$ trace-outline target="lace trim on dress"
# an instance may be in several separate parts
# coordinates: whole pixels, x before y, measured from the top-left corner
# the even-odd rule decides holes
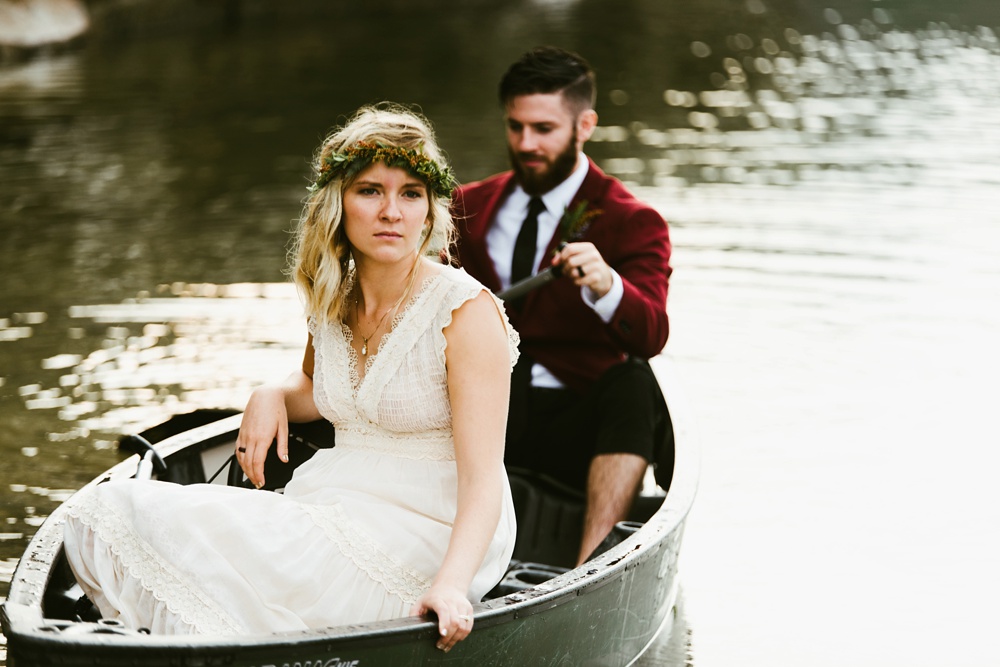
[[[507,333],[508,345],[508,349],[510,356],[511,369],[513,369],[519,358],[520,354],[519,350],[520,338],[518,331],[511,326],[502,302],[495,296],[491,295],[496,303]]]
[[[357,351],[354,349],[353,344],[354,339],[352,331],[346,322],[341,322],[341,327],[347,348],[349,380],[353,395],[357,394],[361,381],[361,377],[357,369],[359,360]],[[368,356],[365,362],[365,377],[367,377],[369,370],[378,354],[377,352]],[[380,339],[380,349],[381,347],[381,340],[384,340],[384,336],[390,334],[391,330]]]
[[[446,343],[442,329],[452,322],[453,310],[485,288],[459,269],[444,268],[424,279],[413,297],[408,300],[401,312],[393,317],[392,326],[379,342],[378,352],[367,359],[363,378],[358,371],[358,354],[352,345],[353,333],[345,323],[322,326],[311,320],[316,358],[314,378],[314,395],[318,410],[331,421],[340,425],[345,421],[353,421],[358,417],[367,422],[375,422],[380,398],[382,393],[423,333],[430,331],[438,362],[444,364]],[[493,297],[506,330],[512,369],[518,357],[519,335],[509,324],[501,303]],[[353,271],[347,276],[349,291],[355,277]],[[340,367],[340,362],[347,366],[342,372],[332,372]]]
[[[372,579],[380,584],[390,593],[402,599],[405,603],[412,604],[430,587],[431,580],[408,568],[383,551],[377,543],[361,531],[353,528],[352,523],[339,505],[326,505],[320,506],[303,504],[302,507],[313,520],[339,548],[341,552]]]
[[[349,371],[351,384],[355,397],[359,394],[361,382],[368,378],[378,359],[387,356],[395,356],[384,354],[399,346],[393,344],[393,339],[398,337],[397,332],[406,320],[408,315],[415,305],[425,298],[431,287],[441,277],[443,273],[436,273],[424,279],[413,295],[407,301],[401,310],[394,315],[387,331],[379,340],[377,352],[368,356],[365,362],[363,379],[357,370],[358,364],[358,354],[352,344],[354,340],[353,333],[345,321],[341,323],[348,349]],[[353,288],[354,273],[350,277],[351,282],[349,287]]]
[[[315,317],[310,316],[308,320],[308,328],[313,335],[314,363],[314,372],[313,381],[314,385],[313,396],[318,412],[329,419],[334,413],[332,403],[327,396],[326,385],[329,380],[325,378],[325,372],[332,360],[327,358],[327,350],[330,328],[320,328]]]
[[[400,435],[374,428],[369,429],[361,428],[351,425],[337,430],[337,446],[347,449],[371,451],[399,458],[416,460],[454,461],[455,457],[453,437],[450,431],[446,430]]]
[[[484,289],[478,285],[464,286],[466,289],[456,290],[438,328],[440,333],[437,339],[436,352],[439,360],[442,364],[446,363],[446,353],[447,341],[442,331],[452,324],[455,310],[468,301],[476,297]],[[503,322],[507,334],[508,350],[510,358],[511,370],[515,366],[520,354],[518,347],[520,340],[518,332],[511,327],[502,302],[494,294],[487,292],[493,300],[498,310],[498,314]]]
[[[244,633],[243,629],[238,622],[213,600],[200,591],[137,534],[128,522],[119,514],[114,506],[101,501],[93,488],[69,508],[69,514],[91,528],[98,539],[107,544],[129,575],[138,581],[142,588],[199,634],[226,635]]]
[[[364,405],[370,405],[363,396],[377,396],[395,374],[405,359],[408,352],[418,341],[420,332],[426,331],[430,327],[437,310],[433,302],[425,307],[422,302],[432,300],[440,294],[442,287],[447,287],[447,283],[443,280],[443,270],[425,279],[414,297],[409,300],[402,312],[394,316],[392,328],[380,341],[378,355],[379,363],[372,363],[366,371],[364,386],[358,389],[359,402]],[[404,334],[412,331],[412,335]]]
[[[365,373],[363,377],[358,371],[358,351],[354,349],[354,333],[346,322],[341,322],[340,327],[347,345],[348,372],[353,395],[357,397],[363,379],[367,377],[375,362],[391,342],[396,329],[416,303],[422,299],[427,289],[441,274],[437,273],[426,277],[411,297],[407,300],[402,309],[393,316],[388,329],[379,340],[377,352],[369,355],[365,360]],[[347,276],[346,291],[350,292],[354,287],[354,282],[357,278],[353,271]]]

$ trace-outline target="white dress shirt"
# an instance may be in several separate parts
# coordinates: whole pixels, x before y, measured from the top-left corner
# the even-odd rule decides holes
[[[520,185],[516,187],[498,209],[495,218],[486,235],[487,249],[503,289],[510,286],[511,267],[516,239],[527,213],[531,198]],[[560,219],[579,189],[589,170],[589,162],[585,155],[580,153],[574,170],[569,177],[554,188],[540,196],[546,209],[538,215],[538,234],[532,272],[534,274],[545,253],[548,243],[555,233]],[[620,276],[612,269],[612,289],[603,297],[599,298],[588,288],[581,288],[582,299],[606,322],[610,322],[623,296],[623,286]],[[558,388],[565,386],[541,364],[535,363],[532,369],[532,386]]]

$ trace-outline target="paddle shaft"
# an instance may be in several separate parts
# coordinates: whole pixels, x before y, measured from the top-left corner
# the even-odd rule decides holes
[[[559,270],[554,267],[550,267],[533,276],[530,276],[512,285],[507,289],[497,294],[498,298],[504,301],[510,301],[519,298],[525,294],[551,281],[560,276]]]
[[[544,285],[561,276],[561,266],[551,266],[537,274],[523,279],[497,294],[498,298],[504,301],[510,301],[516,299],[533,290]],[[557,251],[561,251],[568,244],[564,241],[558,244]]]

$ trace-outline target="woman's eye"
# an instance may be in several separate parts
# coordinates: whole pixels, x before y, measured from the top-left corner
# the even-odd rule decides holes
[[[359,194],[364,195],[372,195],[377,194],[377,189],[370,187],[363,187],[358,190]]]
[[[404,197],[412,199],[420,199],[424,197],[424,193],[420,190],[408,190],[404,192]]]

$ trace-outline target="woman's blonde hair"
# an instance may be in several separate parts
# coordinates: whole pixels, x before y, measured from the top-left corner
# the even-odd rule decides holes
[[[330,178],[307,197],[299,223],[290,259],[292,278],[304,296],[306,313],[321,325],[343,318],[348,292],[347,278],[351,259],[351,248],[344,230],[343,193],[356,178],[358,170]],[[318,175],[332,154],[342,154],[347,149],[362,143],[410,149],[433,161],[441,171],[449,169],[446,160],[436,141],[433,130],[428,120],[420,114],[397,104],[384,103],[379,105],[362,107],[341,127],[334,130],[320,145],[314,164]],[[443,255],[446,261],[450,261],[448,250],[454,236],[454,224],[449,210],[450,200],[428,187],[429,208],[419,254]]]

